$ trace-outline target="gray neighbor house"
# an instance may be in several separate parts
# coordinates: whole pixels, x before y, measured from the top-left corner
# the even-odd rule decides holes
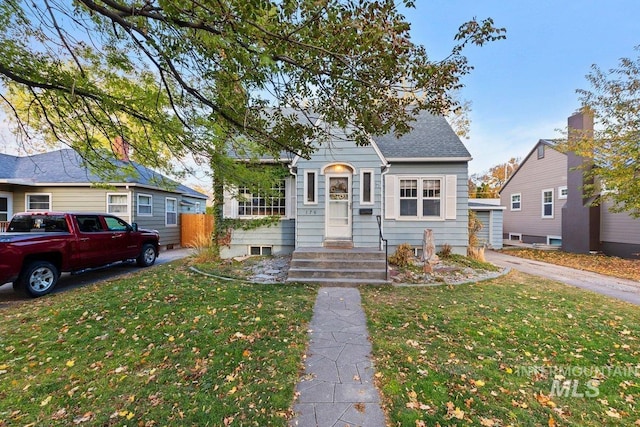
[[[118,153],[122,156],[115,163],[119,166],[132,166],[137,174],[117,182],[105,182],[87,169],[78,153],[71,149],[64,149],[46,153],[27,156],[0,155],[0,224],[9,220],[13,214],[25,211],[48,211],[105,212],[115,214],[129,223],[136,222],[140,227],[158,230],[160,234],[160,244],[162,248],[171,248],[180,245],[180,213],[204,213],[208,196],[172,180],[128,159],[128,150]]]
[[[627,213],[615,213],[610,211],[610,204],[605,203],[598,206],[591,206],[591,201],[583,197],[583,172],[579,168],[584,159],[572,153],[565,153],[558,150],[555,141],[541,139],[523,160],[520,166],[500,191],[501,203],[505,208],[503,229],[504,239],[524,243],[554,245],[560,247],[565,251],[579,253],[602,252],[606,254],[628,258],[637,258],[640,253],[640,219],[635,219]],[[593,130],[593,118],[578,112],[568,119],[568,128],[587,132]]]
[[[275,164],[288,168],[289,173],[279,187],[280,197],[268,201],[244,188],[227,190],[224,205],[224,216],[230,218],[255,218],[265,215],[280,215],[280,221],[275,225],[248,231],[233,230],[229,247],[223,249],[222,256],[229,257],[257,254],[295,254],[310,250],[346,249],[352,251],[378,251],[382,250],[381,235],[387,240],[390,254],[401,243],[408,243],[418,251],[422,246],[423,230],[432,229],[437,250],[447,243],[455,253],[466,254],[468,243],[468,166],[471,156],[444,117],[421,112],[412,126],[413,130],[398,139],[392,134],[372,138],[368,146],[358,146],[335,129],[328,143],[316,143],[316,149],[309,159],[298,157],[263,160],[264,165]],[[323,127],[322,118],[317,118],[315,124]]]

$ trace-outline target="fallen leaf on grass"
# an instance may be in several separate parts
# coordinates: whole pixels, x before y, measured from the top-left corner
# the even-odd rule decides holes
[[[614,408],[610,408],[608,409],[610,410],[606,411],[606,415],[607,415],[612,418],[620,419],[621,417],[620,413]]]
[[[449,419],[455,418],[460,420],[464,419],[464,411],[454,405],[453,402],[449,401],[446,405],[447,407],[447,411],[446,418]]]

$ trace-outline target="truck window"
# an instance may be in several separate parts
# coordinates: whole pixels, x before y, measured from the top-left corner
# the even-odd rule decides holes
[[[95,215],[77,215],[76,218],[81,232],[86,233],[98,232],[103,231],[103,228],[99,216]]]
[[[114,217],[105,216],[104,218],[107,225],[109,231],[126,231],[129,229],[129,225],[124,221],[118,218]]]
[[[65,217],[57,215],[53,216],[45,215],[18,215],[13,217],[7,231],[10,232],[68,232],[68,229]]]

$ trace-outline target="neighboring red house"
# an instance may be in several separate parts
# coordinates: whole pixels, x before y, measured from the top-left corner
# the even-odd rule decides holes
[[[503,228],[503,237],[508,240],[560,246],[567,252],[584,253],[599,251],[609,254],[629,258],[638,257],[640,253],[640,219],[635,219],[626,213],[614,213],[609,211],[610,203],[599,206],[589,206],[589,200],[583,199],[583,171],[576,168],[581,165],[584,159],[572,153],[559,152],[554,141],[541,139],[526,156],[517,170],[510,178],[500,191],[501,204],[505,206]],[[586,131],[593,130],[593,119],[579,112],[568,119],[569,128]]]

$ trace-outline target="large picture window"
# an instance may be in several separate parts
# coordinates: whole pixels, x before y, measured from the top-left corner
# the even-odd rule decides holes
[[[238,216],[243,217],[270,216],[286,216],[286,204],[285,181],[283,180],[273,186],[270,192],[253,192],[247,187],[239,187],[238,210]]]

